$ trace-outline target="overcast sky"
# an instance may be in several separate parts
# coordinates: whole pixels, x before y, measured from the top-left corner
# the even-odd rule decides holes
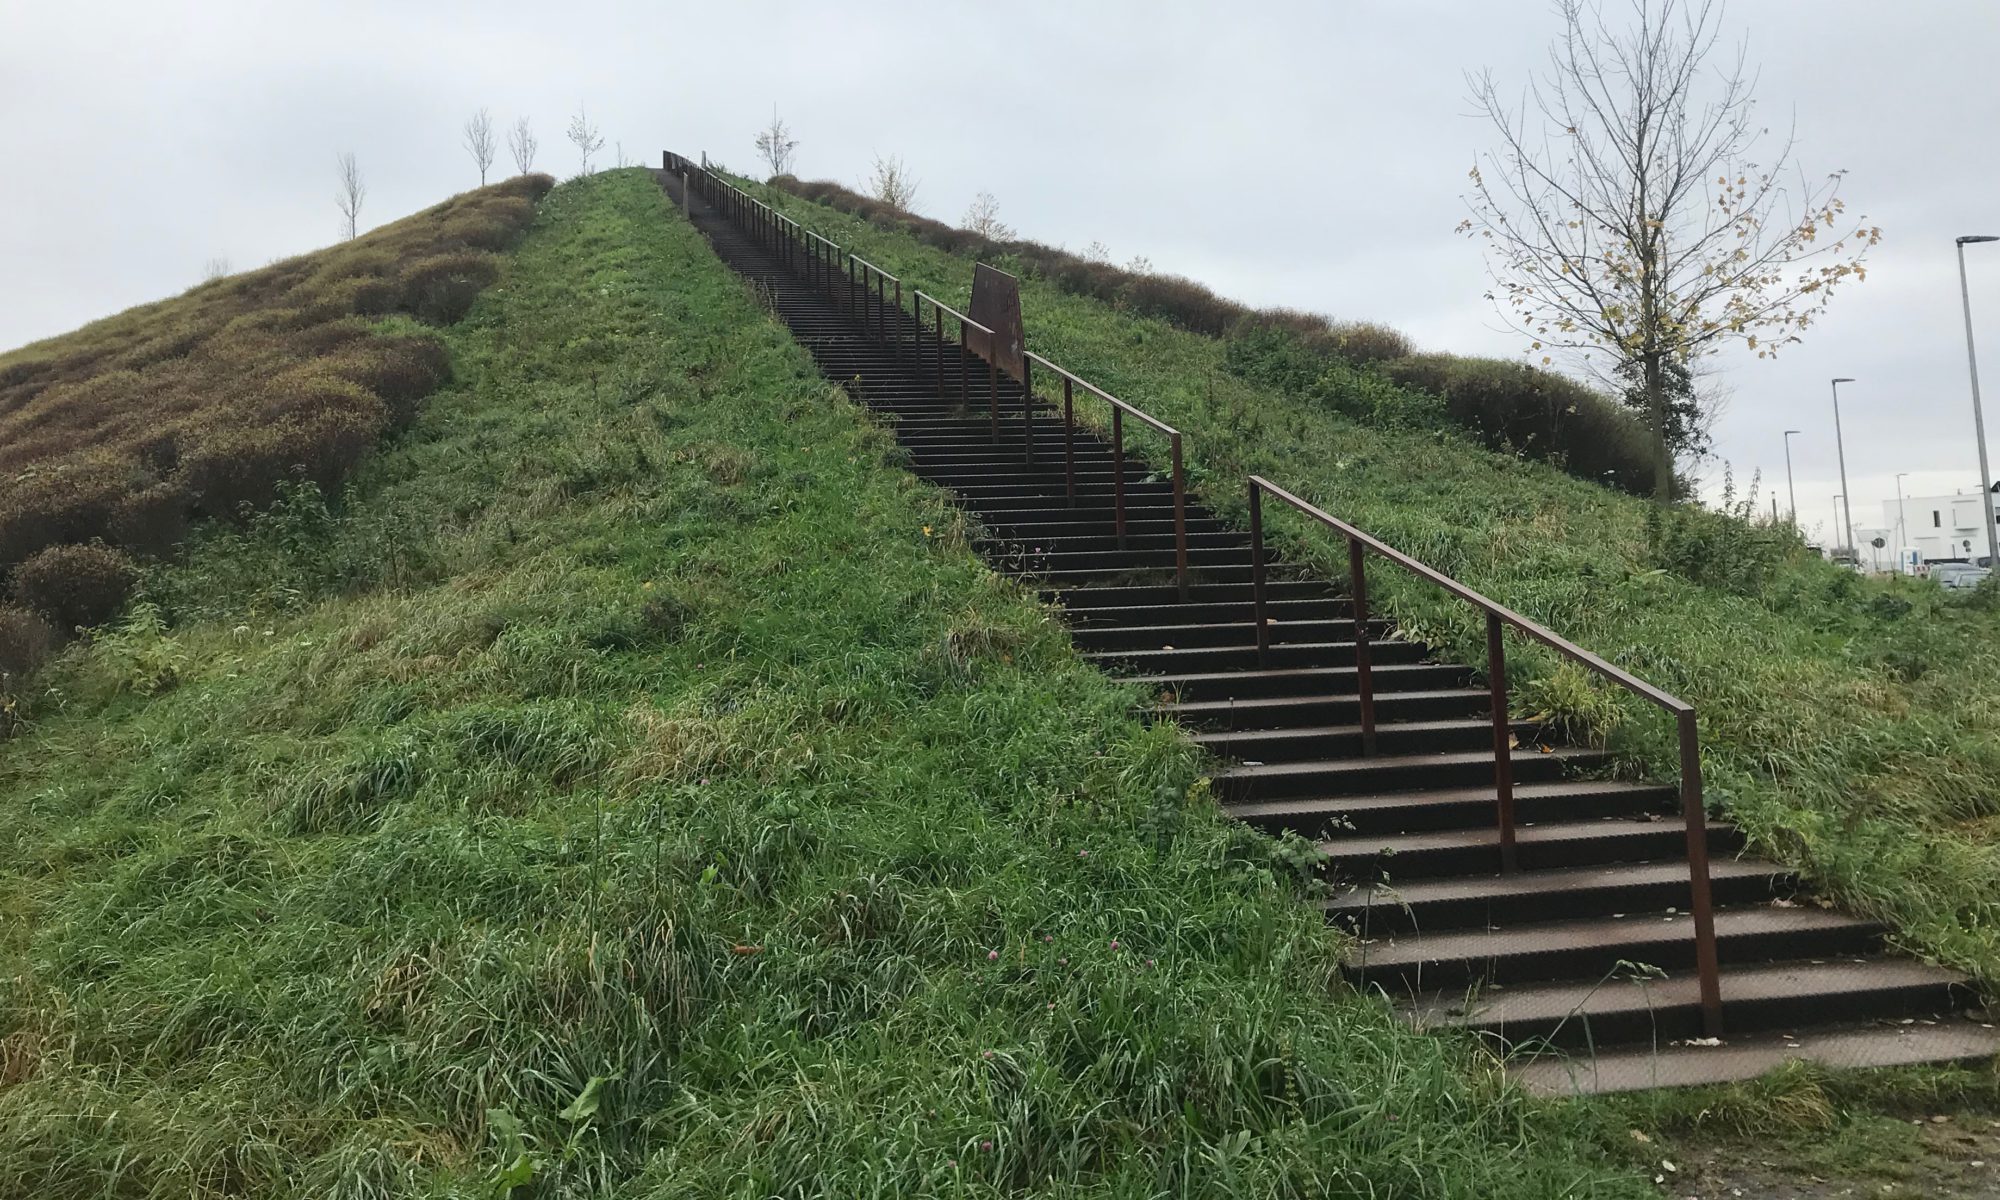
[[[364,227],[408,213],[476,182],[458,130],[471,109],[534,119],[544,169],[573,174],[576,154],[561,132],[580,104],[630,160],[656,162],[663,146],[749,168],[752,138],[775,104],[800,138],[798,173],[857,183],[875,152],[900,154],[920,180],[919,210],[957,221],[976,192],[989,189],[1023,235],[1076,248],[1095,240],[1246,300],[1390,323],[1431,349],[1505,355],[1522,351],[1481,298],[1486,282],[1476,247],[1455,233],[1467,167],[1492,138],[1469,113],[1464,72],[1486,66],[1515,83],[1540,66],[1556,22],[1535,0],[1394,0],[1240,3],[779,3],[249,2],[5,3],[0,6],[0,279],[0,347],[11,347],[192,285],[212,257],[246,268],[323,244],[335,237],[334,156],[354,150],[368,182]],[[1856,526],[1873,524],[1900,471],[1913,492],[1949,492],[1978,483],[1952,237],[2000,230],[2000,2],[1735,0],[1728,23],[1763,69],[1759,97],[1774,124],[1797,120],[1800,161],[1814,174],[1847,169],[1846,197],[1885,232],[1866,283],[1841,297],[1805,343],[1775,360],[1725,363],[1734,398],[1716,433],[1720,456],[1784,494],[1783,428],[1793,428],[1801,523],[1828,525],[1838,481],[1827,379],[1844,374],[1843,406]],[[2000,245],[1971,247],[1974,314],[1995,407],[2000,410]]]

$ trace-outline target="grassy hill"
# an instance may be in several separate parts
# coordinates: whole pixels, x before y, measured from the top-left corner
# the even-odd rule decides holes
[[[290,481],[335,489],[379,437],[409,424],[421,400],[449,374],[448,356],[427,327],[457,320],[498,273],[499,255],[522,231],[552,180],[535,174],[470,192],[337,246],[207,282],[169,300],[137,307],[72,332],[0,355],[0,583],[11,603],[0,603],[0,731],[27,676],[79,627],[98,625],[118,612],[137,577],[135,561],[171,555],[188,535],[191,518],[236,520],[271,503]]]
[[[1075,657],[1059,624],[977,561],[943,498],[893,465],[893,443],[833,388],[639,172],[610,172],[551,192],[496,287],[440,333],[453,377],[332,496],[301,482],[240,527],[207,526],[177,562],[147,568],[129,619],[69,648],[21,700],[22,730],[0,746],[0,980],[0,1194],[57,1197],[716,1196],[1640,1196],[1653,1190],[1622,1164],[1623,1123],[1526,1102],[1460,1046],[1411,1034],[1335,978],[1336,939],[1298,899],[1311,856],[1226,823],[1201,791],[1191,750]],[[1039,341],[1150,401],[1149,379],[1112,373],[1210,354],[1205,342],[1030,292]],[[1197,453],[1253,453],[1283,418],[1342,433],[1338,465],[1391,503],[1409,446],[1234,388],[1226,402],[1258,415],[1194,427]],[[1419,444],[1468,467],[1460,506],[1518,479],[1509,513],[1600,494],[1439,440]],[[1618,587],[1676,597],[1694,586],[1668,576]],[[909,265],[956,278],[962,264],[909,254]],[[1638,514],[1598,497],[1607,525]],[[1302,447],[1278,473],[1320,460]],[[1178,400],[1200,407],[1197,371]]]
[[[1738,500],[1735,514],[1658,507],[1518,457],[1492,452],[1443,425],[1417,429],[1398,417],[1427,403],[1411,386],[1366,365],[1333,368],[1299,388],[1282,387],[1283,354],[1173,325],[1124,292],[1096,299],[997,247],[996,265],[1019,271],[1030,347],[1178,426],[1206,501],[1241,517],[1243,476],[1260,472],[1699,706],[1709,795],[1767,851],[1802,867],[1850,904],[1893,921],[1911,946],[2000,982],[2000,701],[2000,589],[1954,601],[1926,583],[1863,580],[1819,561],[1789,531],[1754,522],[1755,502]],[[1520,704],[1625,750],[1632,769],[1672,778],[1675,760],[1668,722],[1526,645],[1514,647]],[[921,226],[881,212],[872,221],[773,187],[751,187],[761,197],[923,290],[962,305],[968,295],[972,257],[924,241]],[[1371,590],[1403,626],[1467,661],[1484,661],[1483,629],[1468,610],[1386,568],[1370,575]],[[1345,549],[1278,518],[1295,556],[1343,573]]]

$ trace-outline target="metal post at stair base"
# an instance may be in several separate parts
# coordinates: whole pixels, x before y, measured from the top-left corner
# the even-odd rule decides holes
[[[1174,525],[1176,549],[1176,577],[1179,599],[1184,602],[1189,599],[1189,553],[1186,523],[1186,501],[1182,440],[1177,431],[1170,439],[1173,480],[1174,508]]]
[[[960,319],[958,340],[959,360],[961,365],[959,401],[961,409],[969,409],[970,385],[970,359],[967,347],[967,330],[962,318]]]
[[[1248,486],[1253,602],[1257,661],[1259,670],[1268,668],[1269,631],[1266,603],[1265,571],[1261,505],[1261,489],[1253,479]]]
[[[1112,409],[1113,442],[1114,525],[1117,549],[1126,550],[1126,528],[1122,409],[1114,405]]]
[[[894,348],[897,359],[901,360],[904,354],[900,328],[902,312],[901,306],[902,298],[900,279],[895,283],[895,304],[898,317],[896,335],[894,339]]]
[[[1716,943],[1709,871],[1706,822],[1696,714],[1691,708],[1676,715],[1681,754],[1681,788],[1690,876],[1690,909],[1694,925],[1696,960],[1705,1036],[1718,1038],[1724,1033],[1719,981],[1719,957]]]
[[[1022,362],[1023,374],[1021,382],[1022,392],[1024,441],[1024,460],[1029,466],[1033,466],[1035,461],[1034,442],[1034,427],[1032,415],[1032,377],[1031,364],[1024,356]]]
[[[1073,508],[1076,502],[1075,464],[1075,437],[1073,380],[1065,374],[1063,382],[1064,426],[1065,485],[1067,505]]]
[[[997,445],[1000,441],[999,390],[997,365],[989,360],[989,406],[991,433],[992,440]]]
[[[935,328],[935,342],[938,396],[941,402],[946,398],[945,373],[946,342],[943,334],[944,320],[942,308],[934,304]]]
[[[1373,755],[1376,751],[1376,724],[1371,652],[1368,634],[1368,609],[1365,570],[1365,549],[1359,539],[1350,536],[1348,540],[1350,581],[1359,709],[1363,755]]]
[[[1500,856],[1503,874],[1516,870],[1516,847],[1513,786],[1511,760],[1513,735],[1508,702],[1502,619],[1490,610],[1487,615],[1488,668],[1494,755],[1494,776]]]

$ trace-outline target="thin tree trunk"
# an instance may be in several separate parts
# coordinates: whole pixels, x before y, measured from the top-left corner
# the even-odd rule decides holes
[[[1660,354],[1655,352],[1646,354],[1643,359],[1644,383],[1648,406],[1655,472],[1654,499],[1661,504],[1668,504],[1674,499],[1674,457],[1668,443],[1668,406]]]

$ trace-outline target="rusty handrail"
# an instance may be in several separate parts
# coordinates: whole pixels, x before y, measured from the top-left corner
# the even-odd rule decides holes
[[[865,329],[869,323],[870,278],[873,278],[873,299],[876,327],[881,339],[892,343],[899,358],[901,353],[900,339],[889,338],[888,305],[891,299],[887,292],[888,285],[894,285],[893,303],[899,316],[901,312],[902,286],[900,279],[851,251],[847,253],[850,303],[855,299],[855,286],[858,282],[859,315]]]
[[[959,377],[959,405],[970,404],[972,354],[968,346],[967,331],[975,329],[991,338],[995,337],[995,331],[919,289],[912,289],[912,315],[918,343],[916,357],[920,368],[922,359],[921,341],[924,331],[922,308],[926,302],[932,306],[935,319],[934,339],[936,343],[935,362],[940,398],[946,394],[946,348],[950,344],[944,335],[944,316],[949,313],[958,323]],[[1000,439],[999,412],[999,385],[997,364],[988,359],[988,389],[990,429],[992,440],[997,443]]]
[[[1369,550],[1485,612],[1495,765],[1496,815],[1503,874],[1517,869],[1511,761],[1512,726],[1507,694],[1503,629],[1508,625],[1674,716],[1679,740],[1681,774],[1680,795],[1686,835],[1700,1000],[1707,1036],[1721,1035],[1718,951],[1715,939],[1697,719],[1694,706],[1612,664],[1608,661],[1264,478],[1249,476],[1253,598],[1257,655],[1261,666],[1269,656],[1269,635],[1261,497],[1271,495],[1307,517],[1345,536],[1348,541],[1358,699],[1365,755],[1374,753],[1375,729],[1364,559]]]
[[[1064,442],[1066,499],[1075,506],[1074,388],[1078,386],[1107,403],[1112,411],[1114,530],[1117,546],[1122,550],[1126,547],[1125,464],[1123,417],[1129,414],[1168,438],[1171,454],[1177,589],[1183,600],[1189,595],[1189,556],[1186,520],[1186,491],[1182,435],[1176,428],[1111,394],[1056,363],[1033,352],[1024,352],[1025,359],[1058,375],[1063,380]],[[1024,404],[1031,407],[1032,401],[1024,381]]]

